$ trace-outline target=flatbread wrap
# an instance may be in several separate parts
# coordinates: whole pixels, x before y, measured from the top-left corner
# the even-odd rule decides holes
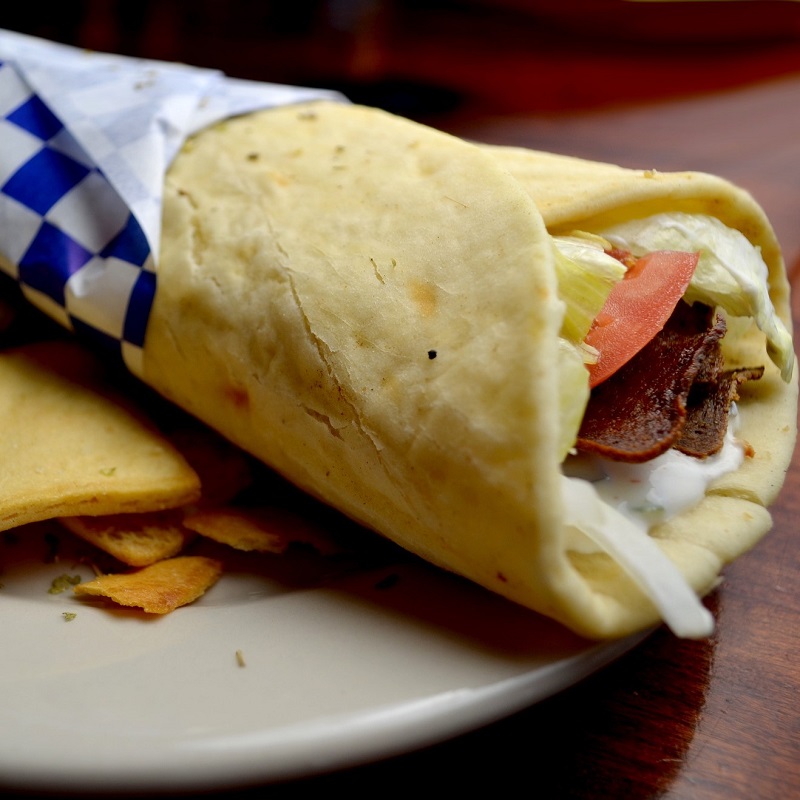
[[[697,599],[714,585],[724,564],[750,546],[771,524],[765,506],[780,486],[793,444],[796,398],[791,355],[777,368],[767,358],[763,334],[729,333],[732,356],[755,356],[765,376],[742,388],[741,418],[754,455],[727,469],[697,506],[656,527],[636,525],[600,496],[591,482],[563,475],[590,392],[581,347],[564,347],[562,328],[569,305],[560,297],[557,262],[562,256],[545,224],[603,234],[597,215],[635,206],[642,199],[623,182],[612,201],[601,177],[584,190],[579,165],[549,183],[516,167],[511,153],[478,146],[378,110],[341,103],[317,102],[247,114],[203,130],[186,143],[166,174],[158,285],[145,340],[142,375],[147,383],[308,492],[424,559],[596,639],[621,636],[666,620],[678,635],[699,636],[710,632],[708,614]],[[788,325],[787,292],[779,251],[763,213],[733,188],[710,178],[681,209],[716,213],[760,247],[770,266],[771,299]],[[676,178],[670,189],[654,193],[652,205],[668,208],[690,177]],[[585,201],[564,206],[557,187],[572,183]],[[594,511],[595,530],[578,530]]]
[[[686,296],[691,301],[718,302],[726,318],[728,331],[720,343],[726,367],[733,368],[756,364],[764,366],[763,376],[742,386],[735,410],[737,436],[753,449],[739,467],[713,479],[699,504],[651,529],[651,534],[663,542],[686,575],[700,569],[707,560],[707,578],[696,577],[696,586],[714,578],[710,575],[754,545],[772,524],[766,508],[776,499],[791,461],[796,438],[797,386],[796,360],[790,332],[792,325],[789,288],[783,257],[773,229],[760,206],[749,193],[716,176],[697,172],[662,173],[654,170],[638,170],[516,147],[488,147],[535,199],[550,232],[557,237],[575,230],[604,232],[614,244],[632,247],[640,253],[663,247],[700,251],[700,265]],[[752,259],[753,272],[743,266],[745,258]],[[723,224],[727,229],[725,243],[719,239]]]

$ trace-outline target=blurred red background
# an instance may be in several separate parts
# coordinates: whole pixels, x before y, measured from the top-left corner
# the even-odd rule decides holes
[[[429,121],[440,115],[492,115],[594,108],[724,89],[800,71],[800,3],[789,0],[719,0],[672,2],[624,0],[335,0],[72,0],[66,0],[43,11],[38,4],[5,3],[0,15],[0,26],[88,48],[213,67],[242,78],[342,89],[353,100]]]

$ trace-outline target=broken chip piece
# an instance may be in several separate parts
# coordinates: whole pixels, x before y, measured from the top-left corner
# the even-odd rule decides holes
[[[180,509],[157,512],[96,516],[60,517],[59,521],[69,530],[129,566],[142,567],[177,555],[188,541],[194,537],[194,533],[181,524],[183,513]]]
[[[289,510],[275,506],[254,508],[242,508],[229,506],[203,510],[185,517],[184,526],[208,538],[238,550],[280,554],[285,552],[292,543],[308,544],[325,556],[340,552],[341,548],[326,531],[309,520]]]
[[[79,584],[72,589],[76,595],[107,598],[120,605],[142,608],[146,612],[156,614],[166,614],[199,598],[219,579],[223,565],[217,560],[200,556],[180,556],[163,560],[133,572],[103,575],[89,582]]]
[[[0,446],[7,455],[0,464],[0,481],[4,489],[0,498],[0,530],[64,515],[92,515],[155,511],[191,503],[200,496],[200,479],[186,459],[133,404],[108,388],[99,360],[73,342],[51,341],[17,347],[0,352],[0,413],[3,419]]]

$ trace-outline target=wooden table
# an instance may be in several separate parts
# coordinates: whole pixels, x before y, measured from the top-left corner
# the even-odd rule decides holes
[[[724,584],[708,599],[717,619],[717,632],[707,641],[682,641],[660,630],[627,655],[579,685],[499,723],[421,752],[325,777],[269,788],[267,797],[285,797],[334,792],[347,796],[382,796],[415,797],[419,792],[439,790],[452,798],[470,789],[533,798],[667,798],[676,800],[800,798],[800,541],[797,537],[800,502],[800,460],[796,457],[774,512],[775,528],[757,547],[726,570]],[[479,140],[524,145],[646,168],[707,170],[728,177],[751,191],[774,221],[794,283],[800,280],[800,76],[704,97],[616,111],[439,122],[452,131]],[[239,798],[261,795],[263,788],[234,793]],[[796,321],[800,289],[795,285],[794,305]]]

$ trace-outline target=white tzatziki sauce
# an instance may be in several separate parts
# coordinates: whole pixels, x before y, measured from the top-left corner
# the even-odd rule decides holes
[[[708,487],[715,479],[739,469],[745,457],[743,444],[735,437],[738,426],[738,409],[732,403],[724,444],[719,452],[704,459],[692,457],[672,449],[649,461],[637,464],[625,463],[583,454],[569,457],[564,464],[564,474],[568,477],[577,477],[590,481],[601,499],[645,530],[678,515],[699,503],[704,497]]]
[[[698,638],[710,635],[714,626],[713,618],[675,565],[648,534],[651,527],[672,518],[699,503],[714,480],[739,468],[745,457],[745,445],[736,438],[738,411],[732,403],[724,444],[718,453],[701,460],[672,449],[643,464],[628,464],[583,454],[568,457],[564,464],[562,482],[565,521],[564,530],[566,550],[588,553],[603,551],[613,558],[655,604],[665,622],[677,636]]]

